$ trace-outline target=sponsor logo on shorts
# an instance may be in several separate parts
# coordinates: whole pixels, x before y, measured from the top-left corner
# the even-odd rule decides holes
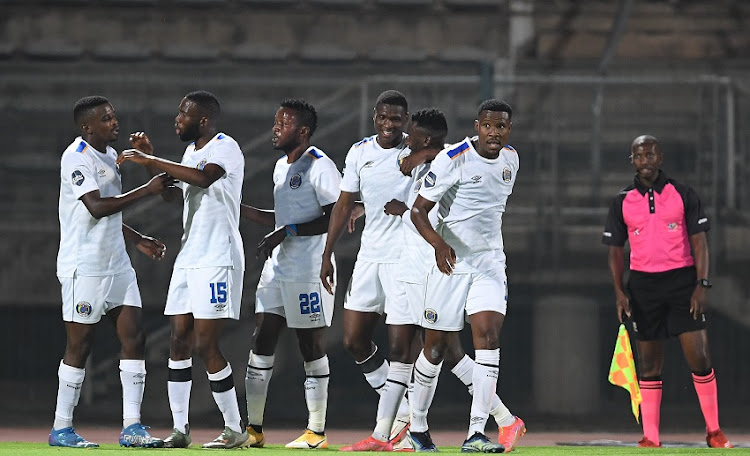
[[[509,167],[505,167],[502,172],[502,178],[505,183],[510,183],[510,182],[512,178],[512,172],[510,168]]]
[[[72,183],[78,186],[82,185],[85,179],[83,175],[79,170],[75,170],[72,174],[71,179],[72,179]]]
[[[676,229],[678,225],[676,222],[673,222],[668,224],[668,230],[672,231]]]
[[[91,304],[85,301],[82,301],[76,304],[76,311],[79,315],[83,317],[87,317],[91,315],[92,311],[92,307]]]
[[[633,331],[637,333],[638,331],[638,327],[636,322],[633,322]]]
[[[207,163],[207,159],[203,158],[196,166],[196,168],[202,171]]]
[[[436,175],[431,171],[425,176],[424,180],[424,184],[426,188],[433,188],[436,182]]]
[[[217,312],[222,312],[226,309],[227,305],[226,303],[217,303],[219,304],[215,304],[214,307]]]
[[[309,321],[313,323],[316,323],[320,321],[321,319],[321,313],[319,312],[315,313],[311,313],[309,316]]]
[[[302,182],[302,178],[300,174],[294,174],[290,179],[289,184],[290,188],[295,189],[299,188],[300,187]]]
[[[702,224],[707,222],[709,220],[706,218],[702,218],[698,220],[698,224]]]
[[[430,308],[426,308],[424,312],[424,317],[426,321],[433,324],[437,321],[438,317],[438,314],[436,310]]]

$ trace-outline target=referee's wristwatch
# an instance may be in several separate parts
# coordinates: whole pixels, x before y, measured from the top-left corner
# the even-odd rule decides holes
[[[700,285],[701,287],[708,288],[712,288],[713,285],[712,284],[708,279],[704,278],[697,280],[696,285]]]

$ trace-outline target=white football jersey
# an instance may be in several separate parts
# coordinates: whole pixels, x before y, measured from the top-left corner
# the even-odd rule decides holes
[[[57,261],[57,276],[71,278],[76,274],[84,276],[101,276],[118,274],[131,269],[131,263],[126,251],[122,230],[122,216],[120,212],[97,219],[93,217],[79,198],[89,192],[99,190],[101,197],[112,197],[122,193],[122,183],[118,167],[115,163],[118,153],[110,146],[103,152],[97,151],[79,136],[63,152],[61,160],[61,179],[59,205],[59,215],[61,235]]]
[[[411,185],[405,203],[409,209],[402,216],[403,225],[402,230],[404,242],[397,272],[397,280],[409,283],[424,284],[430,266],[434,263],[434,249],[418,232],[411,219],[411,209],[423,184],[424,178],[432,167],[429,162],[413,169]],[[438,204],[429,212],[428,217],[433,227],[437,227],[438,217]]]
[[[273,172],[274,192],[274,206],[276,227],[309,222],[323,215],[323,207],[335,203],[338,199],[340,192],[341,174],[332,160],[320,150],[312,146],[294,163],[288,163],[286,154],[277,161]],[[287,236],[284,240],[274,251],[270,260],[275,279],[283,281],[298,282],[318,282],[320,270],[327,234],[311,236]]]
[[[502,218],[508,197],[512,192],[519,165],[518,153],[509,145],[504,147],[497,159],[488,159],[480,156],[471,143],[473,138],[466,137],[463,141],[441,151],[432,163],[431,169],[424,178],[424,183],[418,194],[431,201],[439,202],[439,220],[437,231],[455,251],[457,256],[457,272],[464,269],[459,263],[479,253],[491,252],[497,261],[505,261],[502,233]]]
[[[213,163],[224,169],[225,174],[206,189],[200,187],[180,182],[184,197],[183,218],[184,233],[181,242],[181,249],[175,262],[174,268],[230,267],[244,270],[244,255],[242,239],[239,230],[239,211],[244,173],[244,157],[240,148],[236,141],[226,134],[218,133],[202,149],[196,150],[194,143],[188,145],[181,161],[182,165],[203,169],[206,164]]]
[[[357,259],[375,263],[398,263],[403,240],[401,229],[402,222],[400,218],[384,214],[384,204],[395,198],[404,202],[412,178],[403,175],[400,171],[400,162],[411,152],[405,143],[406,134],[398,146],[388,149],[381,148],[376,140],[377,135],[370,136],[354,144],[347,153],[343,179],[341,185],[341,191],[354,193],[359,192],[365,208],[365,225],[361,238],[361,244]]]

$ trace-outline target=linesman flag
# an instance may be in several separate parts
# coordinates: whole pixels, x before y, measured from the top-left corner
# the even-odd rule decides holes
[[[630,394],[632,410],[637,422],[639,422],[639,406],[642,401],[642,397],[639,387],[629,336],[624,324],[620,325],[609,374],[609,379],[610,383],[625,388]]]

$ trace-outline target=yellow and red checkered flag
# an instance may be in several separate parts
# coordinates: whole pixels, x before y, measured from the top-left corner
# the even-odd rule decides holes
[[[642,398],[638,382],[629,336],[624,324],[620,324],[619,330],[609,373],[609,379],[610,383],[625,388],[630,394],[632,410],[637,422],[639,422],[639,406],[642,401]]]

